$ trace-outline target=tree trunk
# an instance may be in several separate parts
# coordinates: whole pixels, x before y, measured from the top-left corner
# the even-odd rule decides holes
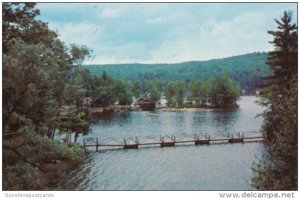
[[[51,138],[53,141],[55,134],[56,128],[53,128]]]
[[[77,132],[75,132],[74,141],[75,144],[77,141],[77,139],[79,136]]]
[[[52,133],[50,128],[49,127],[46,134],[48,138],[51,138],[52,137]]]
[[[71,133],[68,133],[68,139],[69,137],[68,143],[71,143]]]

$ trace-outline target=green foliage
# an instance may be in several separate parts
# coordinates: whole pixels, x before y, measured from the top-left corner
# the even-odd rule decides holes
[[[44,189],[55,186],[54,184],[74,166],[80,163],[84,158],[84,151],[76,145],[67,145],[53,139],[57,129],[68,132],[82,132],[88,128],[90,120],[88,113],[81,108],[80,101],[81,95],[86,91],[88,86],[83,77],[90,77],[87,73],[80,75],[78,70],[74,69],[73,62],[77,59],[85,60],[81,57],[72,57],[62,41],[58,39],[56,34],[48,28],[47,24],[34,18],[40,13],[35,7],[35,3],[3,3],[2,11],[3,15],[3,60],[2,64],[3,80],[2,88],[3,92],[3,147],[4,151],[3,162],[5,189],[22,189]],[[71,107],[63,111],[64,106]]]
[[[48,24],[34,18],[39,15],[40,11],[35,8],[36,3],[19,3],[13,2],[15,3],[2,3],[2,24],[3,38],[2,36],[3,52],[6,53],[9,49],[10,43],[14,40],[21,40],[29,44],[35,44],[42,43],[50,48],[55,47],[53,40],[58,36],[55,32],[48,29]]]
[[[63,93],[64,83],[59,79],[64,77],[60,71],[67,73],[64,67],[59,64],[60,60],[54,59],[53,53],[55,53],[52,49],[48,49],[45,45],[41,44],[37,45],[28,45],[21,41],[11,44],[10,51],[3,55],[3,91],[4,95],[3,112],[5,123],[5,134],[9,131],[14,131],[20,127],[17,125],[12,125],[9,120],[12,113],[20,115],[25,115],[27,118],[32,120],[35,125],[39,126],[48,125],[52,117],[56,114],[57,102],[61,100],[61,96]]]
[[[182,107],[186,104],[183,103],[191,103],[194,102],[196,106],[207,106],[206,100],[209,98],[212,100],[212,106],[219,108],[229,108],[236,107],[236,101],[238,100],[241,93],[239,85],[225,73],[215,78],[211,78],[210,80],[203,81],[199,80],[192,80],[188,83],[182,81],[170,82],[170,83],[165,90],[166,97],[169,106],[175,106]]]
[[[297,47],[298,43],[297,28],[296,24],[291,24],[291,13],[285,11],[280,20],[275,20],[278,26],[278,30],[268,32],[275,37],[272,42],[275,48],[268,56],[268,61],[272,70],[272,75],[266,78],[268,83],[261,89],[261,104],[267,107],[263,114],[264,119],[263,130],[267,138],[266,150],[261,160],[255,164],[253,168],[255,175],[252,180],[252,185],[254,189],[263,190],[297,190],[298,188],[298,127],[298,70],[298,51]]]
[[[139,97],[142,92],[141,89],[141,85],[139,81],[135,81],[132,83],[131,81],[131,89],[133,93],[133,94],[137,99]]]
[[[115,102],[116,98],[114,91],[114,80],[105,73],[107,72],[104,71],[101,77],[95,76],[94,75],[90,82],[91,86],[90,93],[93,100],[93,106],[107,106],[112,104]]]
[[[110,75],[115,78],[138,81],[141,83],[142,93],[144,93],[147,89],[147,82],[152,81],[159,81],[160,86],[155,86],[161,91],[166,88],[169,83],[177,80],[189,82],[193,79],[200,79],[204,81],[216,76],[221,73],[226,69],[228,76],[241,86],[241,88],[245,90],[247,94],[254,94],[259,85],[265,82],[260,78],[270,75],[270,68],[266,63],[267,57],[267,53],[252,53],[220,59],[215,59],[207,61],[195,61],[172,64],[119,64],[97,65],[84,65],[80,68],[90,70],[93,75],[100,76],[104,70]]]
[[[119,101],[119,105],[127,105],[132,103],[132,93],[129,88],[128,83],[125,81],[120,80],[116,80],[114,87],[114,93],[118,101]]]
[[[61,117],[57,118],[57,128],[62,132],[76,132],[78,133],[87,132],[89,129],[90,122],[88,122],[87,116],[85,112],[83,112],[79,111],[77,107],[74,105],[72,106],[64,106],[60,108],[60,116]]]
[[[176,94],[176,101],[178,106],[181,107],[183,105],[185,94],[185,87],[186,87],[184,82],[176,80],[178,81],[175,82]]]
[[[171,106],[175,106],[176,102],[176,97],[175,99],[176,93],[176,87],[175,82],[170,82],[170,83],[167,88],[165,92],[166,98],[168,102],[168,105]]]
[[[23,135],[19,136],[14,136],[14,139],[5,139],[3,143],[3,148],[5,152],[3,155],[3,179],[5,179],[3,185],[3,190],[39,190],[56,189],[56,185],[63,177],[67,177],[66,171],[70,171],[84,160],[86,156],[84,150],[77,145],[73,144],[69,145],[62,144],[58,141],[51,140],[46,137],[40,137],[42,136],[32,134],[33,127],[28,126],[19,131]]]
[[[83,90],[86,95],[91,97],[93,102],[91,106],[98,107],[103,107],[107,106],[112,105],[117,101],[119,101],[120,105],[126,105],[131,103],[133,93],[140,95],[140,88],[131,82],[128,82],[112,78],[104,71],[103,71],[101,76],[91,75],[88,70],[84,70],[84,75],[79,70],[78,72],[83,82],[80,83],[80,85],[83,85]]]
[[[204,87],[204,81],[202,86],[202,82],[200,80],[196,80],[192,79],[189,84],[188,87],[190,88],[188,89],[190,92],[188,96],[188,100],[190,101],[194,101],[198,104],[200,103],[200,99],[206,97],[206,95],[203,89]]]
[[[156,102],[159,100],[160,100],[161,96],[161,94],[152,81],[149,86],[150,99]]]
[[[74,62],[79,66],[81,66],[85,59],[90,58],[92,57],[91,52],[92,54],[92,50],[87,47],[88,46],[82,45],[80,46],[75,44],[71,44],[70,47],[71,47],[70,51],[72,58],[73,62]]]
[[[218,77],[211,79],[210,91],[209,91],[212,102],[215,107],[220,108],[231,108],[237,106],[236,102],[238,99],[240,95],[240,87],[233,81],[235,80],[230,79],[226,73],[223,74],[225,75],[219,75]]]

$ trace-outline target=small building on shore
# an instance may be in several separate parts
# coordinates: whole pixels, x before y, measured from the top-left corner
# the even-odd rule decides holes
[[[91,97],[83,97],[82,100],[82,105],[85,107],[90,107],[92,103],[92,101]]]
[[[140,101],[139,102],[140,108],[144,110],[148,110],[155,109],[156,106],[154,101],[150,100],[146,98],[147,99],[144,99]]]

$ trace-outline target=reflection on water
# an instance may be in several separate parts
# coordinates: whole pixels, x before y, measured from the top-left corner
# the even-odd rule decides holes
[[[89,159],[78,171],[74,171],[73,177],[65,188],[68,189],[75,189],[71,185],[75,181],[80,182],[76,189],[83,190],[244,190],[250,188],[249,182],[251,178],[251,165],[256,156],[260,157],[262,144],[260,143],[248,143],[246,144],[199,146],[183,146],[172,148],[145,148],[137,150],[119,150],[91,153]],[[239,131],[258,131],[262,123],[262,119],[255,116],[263,111],[262,107],[255,104],[256,97],[242,97],[239,102],[240,108],[232,110],[212,110],[169,112],[161,110],[136,112],[116,113],[94,115],[93,124],[91,128],[91,132],[84,137],[114,138],[151,136],[189,134],[199,133],[215,135],[226,135],[229,133],[235,133]]]

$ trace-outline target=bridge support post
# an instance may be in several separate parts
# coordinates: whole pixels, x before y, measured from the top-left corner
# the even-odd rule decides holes
[[[85,139],[83,139],[83,147],[85,151],[86,149],[86,145],[85,147],[86,143],[85,145]]]
[[[242,135],[241,137],[243,144],[244,142],[244,133],[242,131]]]
[[[96,150],[98,153],[98,145],[99,147],[98,137],[96,140]]]
[[[160,136],[160,140],[162,144],[164,141],[164,137],[162,136]]]

